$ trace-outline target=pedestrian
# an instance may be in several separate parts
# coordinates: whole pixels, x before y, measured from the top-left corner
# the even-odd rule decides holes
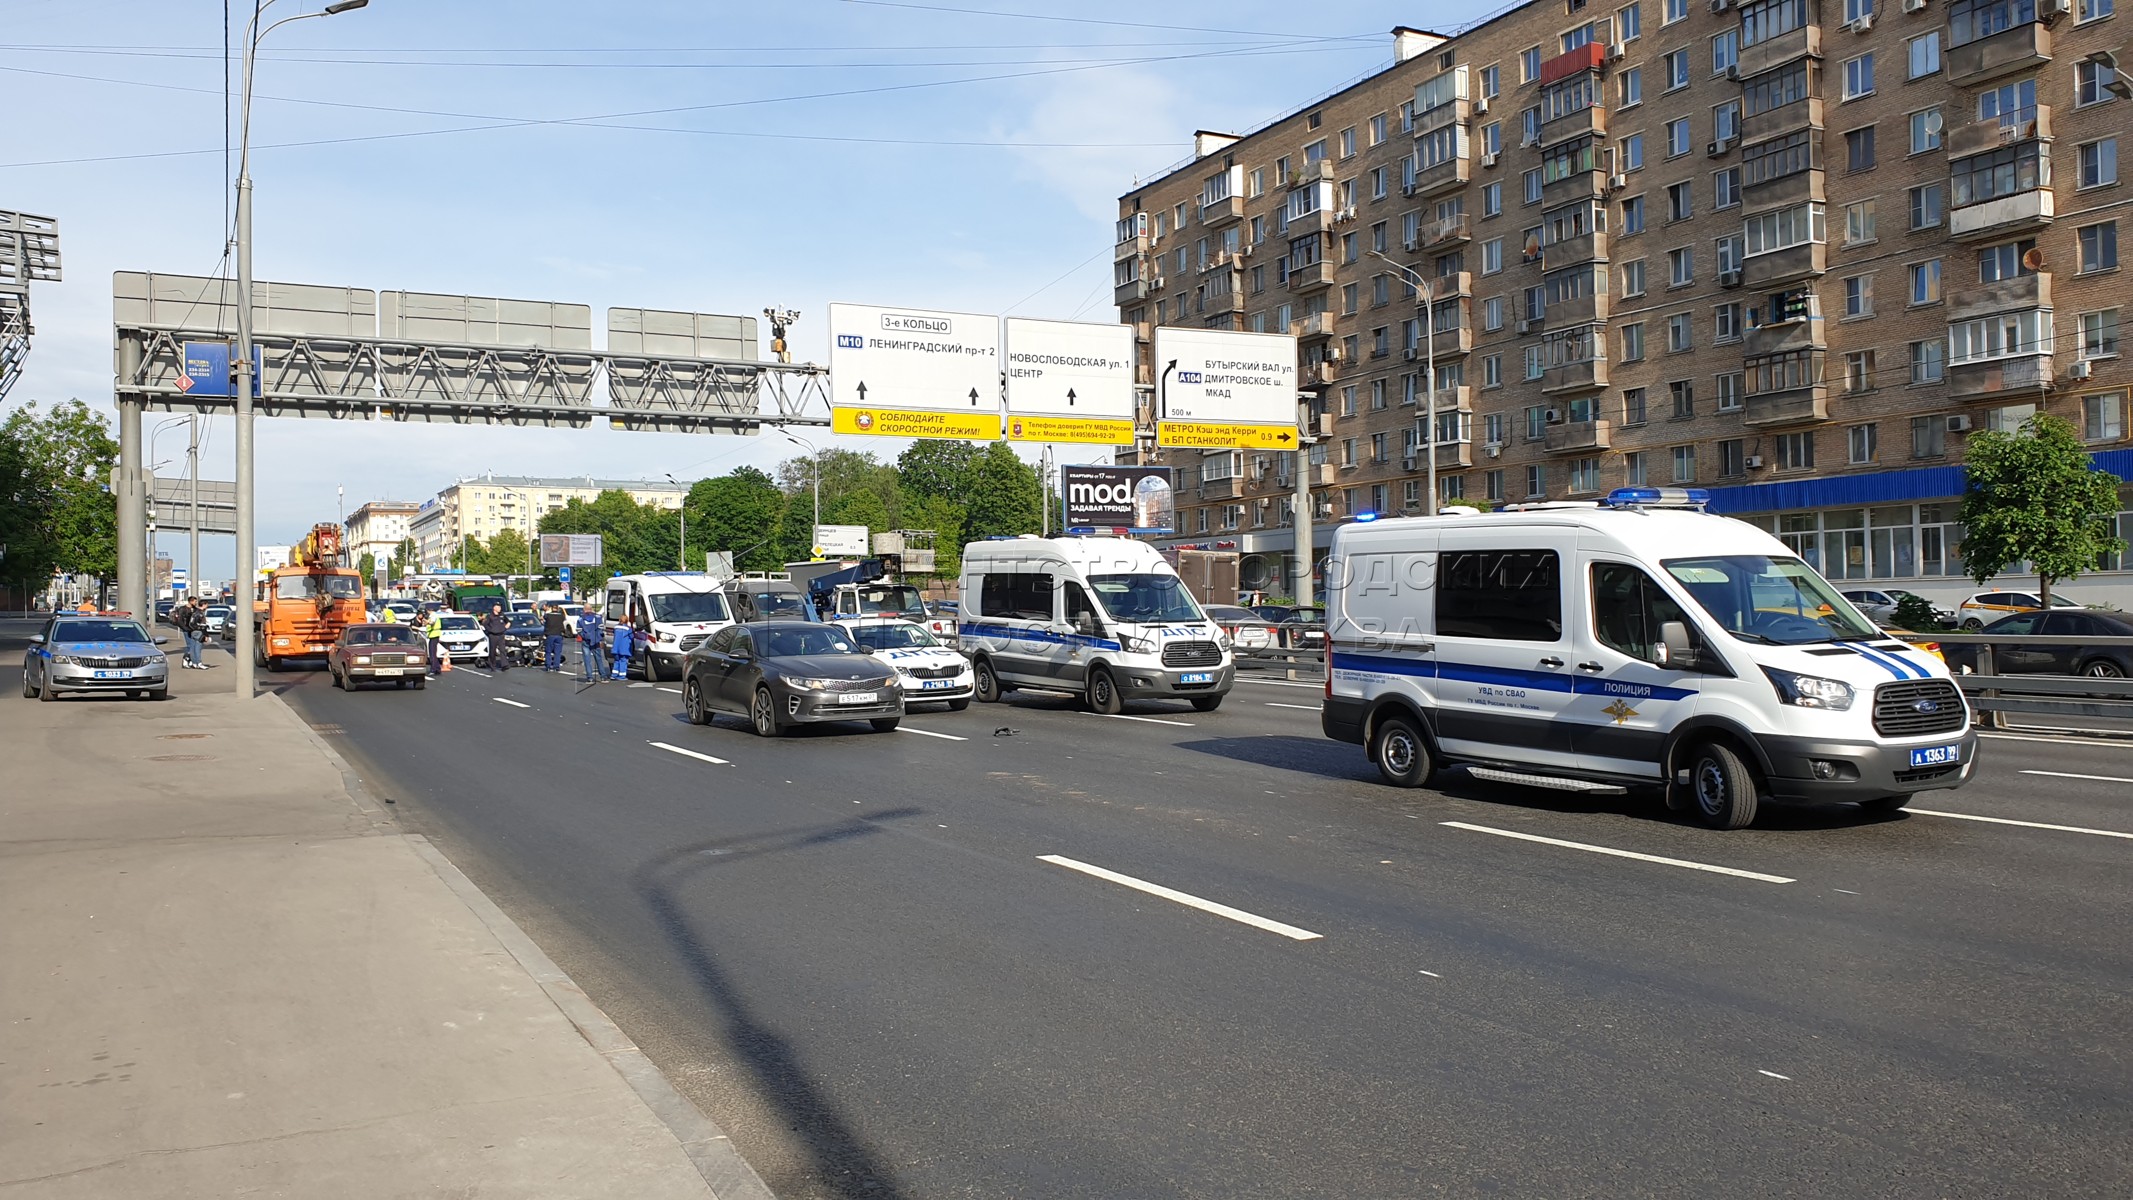
[[[577,623],[577,631],[581,647],[582,681],[588,683],[598,682],[606,672],[601,661],[604,649],[604,641],[601,617],[597,609],[588,606],[581,613]]]
[[[428,670],[430,675],[435,676],[441,673],[441,657],[443,650],[441,641],[442,627],[441,617],[435,609],[429,613],[423,632],[428,644]]]
[[[491,607],[482,619],[482,625],[488,637],[490,669],[500,672],[509,670],[509,665],[505,650],[505,632],[508,626],[501,607]]]
[[[76,608],[77,613],[88,614],[93,613],[97,611],[93,601],[87,598],[83,598],[79,603]]]
[[[196,598],[187,601],[178,607],[174,614],[174,622],[185,639],[185,655],[181,666],[187,669],[205,669],[202,659],[202,646],[205,623],[204,612]]]
[[[379,623],[389,625],[398,623],[400,619],[398,611],[389,606],[381,608]]]
[[[629,666],[632,658],[633,630],[627,621],[617,621],[613,627],[612,680],[626,680]]]
[[[567,618],[560,605],[551,602],[545,606],[543,621],[543,666],[546,671],[559,674],[562,669],[562,644],[568,628]]]

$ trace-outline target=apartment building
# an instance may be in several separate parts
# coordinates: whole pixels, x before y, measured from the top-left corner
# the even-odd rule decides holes
[[[516,530],[530,542],[538,536],[540,518],[575,499],[589,503],[606,491],[622,491],[638,503],[668,510],[678,509],[687,493],[687,485],[663,481],[597,479],[592,477],[527,477],[488,474],[460,479],[417,508],[411,520],[409,536],[416,537],[421,561],[428,566],[452,565],[463,537],[486,541],[507,529]]]
[[[344,545],[350,564],[358,563],[366,552],[379,564],[389,563],[401,542],[411,536],[411,525],[420,508],[418,502],[381,500],[364,503],[346,517]]]
[[[2048,410],[2081,428],[2105,468],[2132,479],[2117,243],[2128,200],[2117,162],[2133,113],[2121,76],[2088,56],[2122,41],[2112,0],[1536,0],[1452,37],[1397,29],[1392,66],[1244,136],[1199,134],[1194,158],[1120,198],[1115,303],[1146,345],[1157,323],[1294,333],[1321,439],[1304,457],[1316,520],[1423,510],[1430,453],[1444,504],[1590,499],[1627,484],[1708,487],[1715,508],[1770,529],[1833,579],[1901,582],[1935,595],[1964,587],[1955,521],[1965,438]],[[1167,452],[1179,492],[1181,541],[1229,541],[1277,579],[1290,570],[1294,454]]]

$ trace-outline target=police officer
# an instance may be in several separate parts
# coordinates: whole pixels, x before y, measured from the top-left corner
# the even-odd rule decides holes
[[[441,617],[438,610],[431,610],[423,629],[424,635],[428,642],[428,666],[430,675],[435,676],[441,672],[441,658],[443,651],[441,640],[442,626]]]

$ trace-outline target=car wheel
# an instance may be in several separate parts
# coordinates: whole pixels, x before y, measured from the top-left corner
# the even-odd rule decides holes
[[[1967,618],[1962,621],[1962,627],[1965,632],[1974,633],[1981,632],[1983,628],[1983,622],[1975,618]]]
[[[696,725],[706,725],[711,723],[711,715],[708,710],[700,682],[692,675],[685,683],[684,690],[685,712],[690,723]]]
[[[411,681],[413,690],[425,690],[427,681],[425,676],[424,678],[417,678]]]
[[[760,686],[756,691],[751,706],[751,723],[755,733],[762,737],[771,738],[779,736],[782,732],[775,709],[775,700],[769,688]]]
[[[964,698],[953,700],[948,702],[947,706],[950,711],[959,712],[967,710],[971,703],[970,698]]]
[[[878,733],[892,732],[898,728],[901,718],[891,717],[870,720],[870,724],[873,730]]]
[[[329,663],[327,668],[333,686],[343,690],[348,690],[348,683],[340,673]]]
[[[1690,761],[1690,789],[1695,814],[1702,823],[1714,829],[1731,830],[1745,827],[1754,821],[1760,797],[1759,784],[1751,767],[1730,746],[1717,742],[1706,742],[1694,752]]]
[[[1421,787],[1428,783],[1434,772],[1434,762],[1427,743],[1414,719],[1402,713],[1391,713],[1381,718],[1376,725],[1370,744],[1370,756],[1385,780],[1392,785],[1405,788]]]
[[[1913,799],[1910,794],[1884,796],[1860,802],[1859,807],[1865,811],[1877,813],[1894,813],[1904,808]]]
[[[1086,703],[1092,711],[1105,715],[1116,715],[1122,711],[1123,701],[1110,672],[1102,667],[1091,672],[1086,689]]]
[[[975,679],[974,692],[977,699],[985,703],[997,703],[1002,699],[1003,690],[989,660],[981,658],[974,664],[974,673]]]
[[[1192,706],[1198,712],[1214,712],[1223,704],[1224,696],[1220,694],[1190,697]]]
[[[39,680],[38,699],[42,702],[54,702],[58,697],[58,693],[47,676]]]
[[[29,671],[25,668],[22,673],[22,680],[21,689],[23,698],[35,699],[38,695],[38,688],[31,678]]]
[[[2080,673],[2086,677],[2102,679],[2119,679],[2124,677],[2125,671],[2114,660],[2098,658],[2085,663],[2080,669]]]
[[[169,697],[168,686],[164,688],[152,689],[142,694],[144,698],[153,702],[167,701]]]

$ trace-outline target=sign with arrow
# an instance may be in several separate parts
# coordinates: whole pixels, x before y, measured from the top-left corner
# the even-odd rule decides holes
[[[1010,318],[1005,321],[1006,390],[1009,440],[1131,446],[1134,439],[1136,404],[1134,389],[1135,350],[1131,326],[1117,323],[1082,323]]]
[[[1253,333],[1160,325],[1154,332],[1153,357],[1158,399],[1157,441],[1159,446],[1190,448],[1294,449],[1297,444],[1298,397],[1297,340],[1293,335]]]
[[[832,427],[838,433],[906,437],[995,440],[1001,437],[999,323],[995,316],[839,303],[829,305],[832,340],[830,350]]]

